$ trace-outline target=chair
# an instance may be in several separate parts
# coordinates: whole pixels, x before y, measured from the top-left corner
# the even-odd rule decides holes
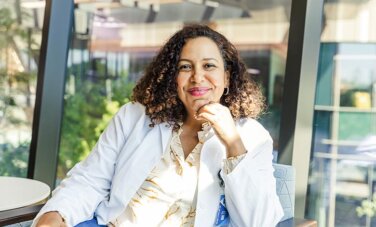
[[[283,217],[277,226],[278,227],[317,227],[317,222],[313,220],[294,218],[295,191],[295,170],[293,166],[285,165],[281,164],[273,163],[274,170],[274,176],[276,179],[276,191],[281,203],[284,213]]]
[[[273,163],[273,166],[275,170],[274,172],[274,176],[276,179],[276,191],[281,203],[284,212],[284,216],[281,220],[281,222],[294,216],[295,193],[295,170],[293,166],[285,165],[281,164]]]

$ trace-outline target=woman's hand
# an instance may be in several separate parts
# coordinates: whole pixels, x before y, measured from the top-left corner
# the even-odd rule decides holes
[[[58,212],[54,211],[50,212],[48,212],[42,215],[39,220],[36,226],[39,227],[65,227],[67,226],[64,221],[62,217]]]
[[[229,109],[225,106],[218,103],[211,102],[201,107],[197,111],[197,120],[201,120],[208,121],[212,126],[216,134],[220,140],[225,146],[227,150],[227,156],[230,157],[237,156],[246,153],[246,149],[235,126],[235,123],[233,119]]]

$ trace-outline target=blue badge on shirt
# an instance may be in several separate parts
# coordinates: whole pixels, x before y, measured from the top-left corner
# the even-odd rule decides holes
[[[215,225],[213,226],[217,227],[221,227],[228,226],[230,219],[228,211],[226,207],[225,196],[226,195],[221,195],[220,197],[220,201],[219,206],[216,217]]]

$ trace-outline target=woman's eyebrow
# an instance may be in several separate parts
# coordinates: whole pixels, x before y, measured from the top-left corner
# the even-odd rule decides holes
[[[219,61],[215,58],[204,58],[203,60],[209,61],[207,60],[213,60],[218,62]]]
[[[217,62],[220,62],[215,58],[203,58],[202,60],[206,61],[213,60]],[[178,62],[185,61],[192,62],[192,60],[182,58],[178,60],[180,61]]]
[[[180,63],[182,61],[186,61],[191,62],[191,60],[182,58],[181,60],[180,58],[178,62]]]

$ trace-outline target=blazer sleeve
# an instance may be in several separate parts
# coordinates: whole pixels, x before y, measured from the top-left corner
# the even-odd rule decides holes
[[[273,174],[274,170],[272,163],[272,140],[268,132],[260,125],[256,122],[247,124],[241,130],[241,137],[247,149],[247,154],[235,168],[231,172],[227,174],[221,171],[222,178],[225,184],[225,190],[226,206],[230,215],[230,226],[268,227],[275,226],[283,216],[283,210],[276,192],[276,181]]]
[[[127,137],[127,125],[124,123],[129,121],[125,105],[123,106],[113,118],[100,137],[97,143],[87,158],[83,161],[74,166],[67,176],[56,189],[52,192],[52,196],[34,219],[33,226],[35,226],[41,215],[50,211],[58,211],[64,218],[68,226],[73,226],[83,221],[91,219],[97,207],[101,201],[108,199],[111,185],[111,181],[114,174],[115,167],[118,154],[125,142]]]

